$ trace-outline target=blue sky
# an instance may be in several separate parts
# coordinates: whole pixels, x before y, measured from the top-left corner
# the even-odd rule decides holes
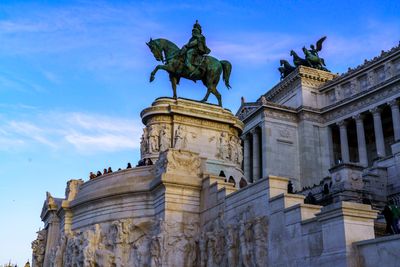
[[[39,217],[46,191],[62,198],[67,180],[74,178],[87,179],[88,173],[110,166],[114,169],[125,167],[127,162],[137,163],[139,155],[138,145],[142,128],[139,113],[157,97],[172,95],[167,75],[160,70],[152,84],[148,82],[150,72],[157,64],[145,43],[150,38],[164,37],[181,46],[190,38],[192,24],[199,19],[213,56],[231,61],[233,68],[231,79],[232,90],[228,91],[222,83],[219,87],[225,106],[235,112],[240,104],[240,97],[244,95],[247,101],[253,101],[279,81],[279,59],[290,59],[289,52],[293,48],[300,54],[302,46],[311,44],[324,35],[328,37],[320,54],[333,72],[341,73],[398,44],[400,37],[400,1],[214,1],[167,1],[117,1],[113,2],[91,1],[4,1],[0,3],[0,199],[2,205],[0,233],[3,243],[0,253],[0,264],[10,261],[22,264],[31,256],[30,244],[42,224]],[[201,100],[206,90],[201,84],[183,80],[177,90],[179,96]],[[209,100],[216,103],[212,95]]]

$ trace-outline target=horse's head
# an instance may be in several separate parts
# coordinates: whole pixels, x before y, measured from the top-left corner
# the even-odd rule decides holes
[[[154,56],[157,61],[163,61],[163,57],[162,50],[159,45],[157,41],[158,40],[153,40],[151,37],[149,42],[146,42],[146,44],[150,49]]]
[[[309,51],[305,48],[307,47],[303,46],[302,51],[303,51],[305,55],[309,54]]]
[[[291,50],[290,52],[290,56],[293,56],[295,54],[294,50]]]

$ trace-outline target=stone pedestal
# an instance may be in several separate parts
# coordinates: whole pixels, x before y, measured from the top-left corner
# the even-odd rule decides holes
[[[320,223],[322,228],[323,247],[323,251],[319,259],[320,266],[358,266],[356,254],[352,245],[353,242],[375,238],[374,229],[374,219],[376,219],[377,211],[372,210],[370,206],[356,203],[346,202],[340,202],[322,208],[321,212],[317,214],[317,219]]]
[[[229,111],[218,106],[185,99],[158,98],[153,102],[151,107],[144,109],[141,113],[142,120],[145,125],[141,146],[141,159],[144,163],[148,158],[154,163],[158,160],[159,154],[169,148],[180,149],[198,153],[200,158],[204,159],[204,167],[203,172],[218,175],[223,171],[226,178],[233,177],[238,185],[243,175],[241,168],[243,157],[243,152],[239,136],[242,132],[243,127],[243,123]]]
[[[330,190],[333,202],[345,201],[345,200],[349,201],[362,202],[362,192],[364,184],[363,185],[362,175],[363,167],[357,164],[349,163],[343,163],[333,167],[329,170],[331,174],[332,180],[332,186]]]

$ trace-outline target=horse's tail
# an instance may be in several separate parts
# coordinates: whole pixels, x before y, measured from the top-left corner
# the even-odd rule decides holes
[[[232,68],[232,66],[230,62],[226,60],[221,60],[220,62],[222,66],[223,72],[223,79],[227,88],[231,88],[230,83],[229,85],[229,80]]]

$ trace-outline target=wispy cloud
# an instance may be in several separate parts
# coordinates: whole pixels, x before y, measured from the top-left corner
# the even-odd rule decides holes
[[[250,32],[245,33],[238,33],[234,39],[230,36],[222,36],[220,41],[213,41],[209,42],[209,46],[212,47],[212,53],[222,58],[229,58],[237,61],[240,63],[265,64],[269,62],[278,60],[282,58],[288,57],[288,52],[296,39],[293,35],[291,35],[263,32]]]
[[[232,39],[231,33],[219,36],[221,41],[209,41],[208,44],[212,49],[212,54],[220,58],[230,58],[240,64],[247,63],[258,65],[276,62],[280,59],[291,59],[289,51],[293,49],[303,56],[301,49],[303,45],[307,47],[312,43],[318,40],[310,40],[309,36],[282,33],[264,32],[237,32]],[[383,49],[389,49],[398,43],[400,32],[400,27],[389,23],[370,21],[366,26],[364,32],[350,37],[333,32],[328,34],[328,38],[325,42],[321,54],[329,62],[336,64],[348,65],[350,60],[357,60],[361,63],[360,57],[369,57],[378,55],[379,51]]]
[[[96,114],[92,114],[75,112],[69,113],[50,112],[46,114],[40,113],[26,120],[3,120],[4,124],[0,124],[0,149],[7,150],[11,147],[16,145],[19,149],[30,146],[39,146],[52,149],[74,149],[82,153],[95,153],[101,151],[115,151],[138,148],[140,135],[142,130],[142,126],[140,120],[132,120]]]
[[[0,91],[7,90],[23,92],[43,92],[47,90],[42,86],[33,81],[25,79],[26,78],[19,77],[18,78],[16,74],[8,73],[4,73],[0,72]]]

